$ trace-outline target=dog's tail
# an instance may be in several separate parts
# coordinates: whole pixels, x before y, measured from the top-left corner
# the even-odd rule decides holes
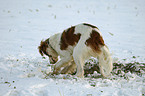
[[[98,57],[99,61],[99,65],[101,74],[105,77],[108,77],[109,76],[111,71],[112,71],[113,67],[112,60],[108,47],[105,45],[100,48],[101,50],[101,52]]]

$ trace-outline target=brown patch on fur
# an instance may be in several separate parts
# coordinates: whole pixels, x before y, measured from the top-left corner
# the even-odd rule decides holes
[[[84,23],[82,24],[90,27],[95,28],[99,30],[96,26],[86,23]]]
[[[39,52],[42,56],[45,54],[47,54],[46,50],[48,47],[48,39],[45,41],[41,41],[39,48],[38,46]]]
[[[93,30],[92,31],[91,35],[90,33],[90,38],[86,40],[85,44],[88,46],[90,46],[94,51],[99,52],[100,52],[100,47],[105,45],[104,42],[104,41],[102,37],[97,31]]]
[[[61,39],[60,43],[61,41],[60,46],[61,51],[62,50],[66,50],[70,44],[72,46],[76,44],[74,43],[77,43],[79,41],[81,34],[74,34],[75,30],[75,26],[73,26],[70,28],[66,31],[66,29],[62,34]]]

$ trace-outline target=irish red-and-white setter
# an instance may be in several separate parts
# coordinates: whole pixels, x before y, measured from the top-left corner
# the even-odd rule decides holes
[[[49,58],[50,63],[55,64],[54,71],[53,69],[53,74],[58,74],[62,73],[67,74],[76,71],[76,76],[80,77],[84,77],[84,71],[83,67],[85,63],[85,60],[89,59],[90,57],[94,57],[98,59],[99,63],[100,70],[101,74],[105,77],[109,76],[110,72],[111,72],[113,67],[112,63],[112,59],[108,48],[105,44],[101,33],[97,27],[93,25],[85,23],[83,23],[75,26],[71,26],[71,27],[63,31],[62,33],[58,33],[50,37],[46,40],[45,41],[41,41],[40,45],[38,48],[41,55],[43,56],[44,54],[48,56]],[[58,62],[58,56],[60,56],[60,60]]]

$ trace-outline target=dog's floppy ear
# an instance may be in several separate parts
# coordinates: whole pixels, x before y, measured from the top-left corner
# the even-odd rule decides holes
[[[41,49],[40,50],[40,46],[39,48],[38,46],[39,52],[41,55],[42,57],[43,55],[43,53]]]
[[[42,40],[39,47],[38,46],[39,52],[41,55],[42,57],[44,55],[43,51],[43,47],[44,43]]]

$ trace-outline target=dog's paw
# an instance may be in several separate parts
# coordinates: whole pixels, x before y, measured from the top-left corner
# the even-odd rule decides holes
[[[84,75],[82,74],[76,74],[76,76],[80,78],[84,78]]]

